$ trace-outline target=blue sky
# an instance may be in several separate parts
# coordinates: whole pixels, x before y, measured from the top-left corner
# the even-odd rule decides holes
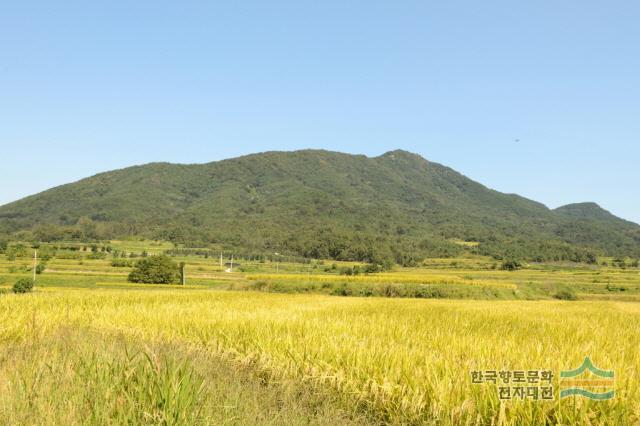
[[[620,216],[640,222],[639,178],[640,122],[640,3],[629,1],[411,1],[183,1],[20,1],[4,1],[0,6],[0,204],[106,170],[155,161],[202,163],[258,151],[318,148],[376,155],[399,147],[447,165],[494,189],[522,194],[553,207],[572,202],[595,201]]]

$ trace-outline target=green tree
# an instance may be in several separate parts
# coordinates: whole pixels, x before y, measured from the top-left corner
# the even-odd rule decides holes
[[[78,221],[76,225],[82,234],[83,239],[92,239],[97,238],[97,227],[95,223],[89,218],[83,215]]]
[[[520,269],[522,266],[521,262],[511,259],[509,260],[505,260],[502,264],[501,269],[503,270],[510,271],[514,271]]]
[[[62,229],[58,226],[54,224],[41,224],[36,226],[33,232],[34,236],[37,241],[45,242],[49,242],[59,240],[63,238]]]
[[[164,255],[152,256],[143,259],[138,262],[128,277],[129,282],[144,283],[167,284],[178,283],[180,278],[179,269],[178,265],[170,258]]]
[[[36,274],[42,274],[46,269],[46,263],[44,262],[40,262],[36,267]]]
[[[16,282],[13,287],[13,292],[17,294],[21,294],[29,292],[31,292],[33,288],[33,282],[31,279],[27,278],[22,278],[17,281]]]
[[[17,251],[18,250],[14,247],[8,247],[5,251],[6,256],[8,261],[15,261],[18,254]]]

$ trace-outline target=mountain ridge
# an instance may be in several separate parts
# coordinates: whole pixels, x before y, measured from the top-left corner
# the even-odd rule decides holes
[[[72,183],[58,186],[0,207],[0,234],[32,233],[34,237],[58,238],[72,234],[80,238],[111,238],[125,236],[142,236],[192,244],[230,246],[256,251],[283,250],[311,257],[364,257],[344,254],[353,246],[373,251],[446,255],[458,253],[460,248],[450,242],[457,239],[481,242],[477,252],[498,257],[514,256],[532,258],[549,256],[558,258],[583,256],[587,252],[616,255],[640,255],[640,226],[616,217],[595,204],[572,204],[554,209],[516,194],[505,194],[487,187],[448,167],[403,150],[395,150],[373,157],[313,149],[295,151],[270,151],[207,163],[183,164],[156,162],[99,173]]]

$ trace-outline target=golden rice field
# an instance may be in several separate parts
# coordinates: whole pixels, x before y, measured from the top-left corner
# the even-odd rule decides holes
[[[599,301],[494,301],[361,298],[182,289],[149,290],[107,288],[99,289],[46,287],[27,295],[1,295],[0,305],[0,424],[120,424],[124,422],[155,424],[310,424],[377,423],[406,424],[636,424],[640,422],[640,304],[625,302]],[[588,355],[600,369],[615,370],[615,399],[597,402],[579,397],[559,398],[557,391],[553,401],[499,401],[495,386],[472,384],[470,374],[472,370],[533,369],[558,371],[577,368]],[[289,402],[323,394],[322,401],[308,406]],[[235,376],[216,387],[222,369],[231,371]],[[261,384],[253,386],[243,373],[259,378]],[[144,348],[140,357],[122,348]],[[70,330],[81,337],[61,337]],[[260,417],[261,410],[275,417]]]

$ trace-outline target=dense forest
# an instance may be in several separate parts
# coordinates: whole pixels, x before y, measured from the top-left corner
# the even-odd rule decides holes
[[[618,218],[593,203],[575,204],[552,210],[541,204],[516,195],[499,193],[471,180],[451,169],[406,151],[393,151],[375,158],[316,150],[292,152],[268,152],[205,164],[188,165],[156,163],[103,173],[71,184],[61,186],[0,207],[0,239],[45,242],[68,240],[92,241],[128,237],[163,239],[193,247],[228,247],[251,253],[284,253],[307,257],[411,264],[422,258],[455,256],[466,250],[503,259],[592,261],[596,255],[640,257],[640,226]]]

